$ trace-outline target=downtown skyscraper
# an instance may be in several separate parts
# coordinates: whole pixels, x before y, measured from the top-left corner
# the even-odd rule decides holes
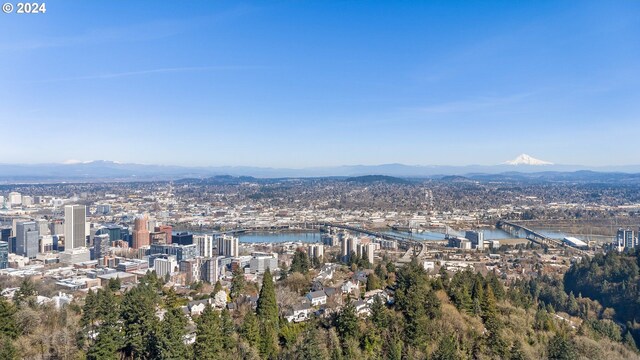
[[[65,221],[64,225],[65,245],[65,250],[75,249],[81,247],[86,247],[86,238],[87,234],[86,227],[86,206],[82,205],[67,205],[64,207]]]

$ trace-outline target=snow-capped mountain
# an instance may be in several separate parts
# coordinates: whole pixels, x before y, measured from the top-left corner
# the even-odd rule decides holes
[[[537,159],[526,154],[522,154],[512,160],[508,161],[507,161],[503,164],[510,165],[553,165],[553,163],[551,162],[546,161],[538,159]]]

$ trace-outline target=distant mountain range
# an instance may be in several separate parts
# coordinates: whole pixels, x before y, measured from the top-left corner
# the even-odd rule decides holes
[[[514,160],[499,165],[437,166],[406,165],[402,164],[360,165],[329,167],[313,167],[297,169],[287,168],[249,167],[244,166],[198,167],[147,165],[105,161],[73,162],[62,164],[0,164],[0,182],[6,183],[11,182],[93,181],[126,181],[173,180],[185,178],[206,178],[220,175],[243,176],[260,178],[333,177],[357,177],[371,175],[381,175],[402,178],[421,178],[428,177],[441,178],[445,176],[464,176],[472,179],[481,177],[490,178],[494,175],[501,174],[500,178],[509,177],[518,177],[533,178],[552,174],[556,179],[562,174],[586,171],[586,173],[579,173],[583,178],[586,174],[599,173],[640,173],[640,165],[591,167],[575,165],[559,165],[536,159],[524,154]]]

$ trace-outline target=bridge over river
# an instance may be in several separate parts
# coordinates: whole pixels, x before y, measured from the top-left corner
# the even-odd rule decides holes
[[[536,231],[521,225],[505,220],[499,220],[496,224],[497,228],[505,231],[519,238],[524,233],[526,239],[539,245],[554,248],[565,248],[575,253],[582,255],[589,256],[589,253],[583,250],[568,246],[560,240],[552,239]]]

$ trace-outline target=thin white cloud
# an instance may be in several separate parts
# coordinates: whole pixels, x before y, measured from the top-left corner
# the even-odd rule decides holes
[[[82,76],[59,78],[44,79],[31,82],[29,83],[46,83],[71,81],[94,80],[106,80],[126,77],[159,74],[175,73],[196,72],[232,71],[239,70],[244,70],[263,69],[263,66],[237,65],[230,65],[226,66],[222,65],[220,66],[203,66],[183,67],[161,68],[140,70],[120,72],[116,72],[97,74]]]
[[[257,8],[242,5],[227,10],[186,19],[165,19],[119,26],[96,28],[90,28],[81,33],[71,35],[67,34],[63,35],[21,38],[17,36],[0,38],[0,51],[6,52],[17,51],[27,51],[52,48],[84,46],[89,46],[107,43],[134,42],[162,39],[187,32],[198,28],[241,16]]]
[[[411,109],[421,113],[438,114],[461,113],[470,112],[489,109],[511,104],[516,103],[532,95],[532,93],[523,93],[510,95],[494,97],[479,97],[472,99],[445,102],[418,107]]]

